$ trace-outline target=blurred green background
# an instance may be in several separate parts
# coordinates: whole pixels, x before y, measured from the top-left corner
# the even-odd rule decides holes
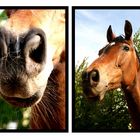
[[[1,98],[0,99],[0,129],[25,129],[29,128],[29,124],[30,112],[31,108],[20,108],[14,107],[9,104],[6,102]],[[2,26],[7,19],[8,18],[5,12],[6,11],[0,10],[0,26]]]
[[[118,89],[110,91],[105,94],[105,98],[101,102],[97,101],[98,102],[93,102],[87,101],[87,100],[82,90],[81,81],[82,83],[81,75],[82,73],[86,68],[88,64],[87,62],[87,58],[85,58],[81,64],[75,67],[75,94],[74,92],[75,99],[75,103],[74,118],[73,122],[74,122],[73,130],[76,131],[124,131],[130,131],[132,128],[130,120],[131,120],[128,110],[128,108],[124,95],[123,91],[120,89]],[[134,35],[134,40],[133,38],[135,48],[136,48],[140,56],[140,28]]]

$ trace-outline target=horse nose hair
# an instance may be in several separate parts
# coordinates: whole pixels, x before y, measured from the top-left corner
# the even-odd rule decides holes
[[[94,82],[99,82],[99,71],[96,69],[95,69],[91,72],[90,77],[91,81]]]

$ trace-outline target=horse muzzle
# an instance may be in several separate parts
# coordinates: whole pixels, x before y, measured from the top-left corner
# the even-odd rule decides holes
[[[102,100],[107,89],[107,83],[105,82],[101,82],[100,79],[100,75],[99,70],[95,69],[93,69],[93,70],[89,72],[85,71],[82,73],[82,85],[84,93],[87,97],[88,98],[97,98],[95,99],[99,98],[97,99]]]

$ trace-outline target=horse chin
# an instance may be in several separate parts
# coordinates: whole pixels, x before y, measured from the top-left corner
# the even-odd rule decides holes
[[[7,102],[14,106],[19,107],[29,107],[33,105],[38,103],[41,99],[42,98],[42,94],[39,90],[38,92],[36,92],[31,96],[27,98],[23,98],[13,97],[9,97],[2,94],[1,95]]]
[[[107,92],[108,87],[107,86],[103,86],[101,87],[100,85],[100,88],[90,87],[86,85],[83,85],[83,91],[86,96],[87,99],[93,101],[99,101],[103,100],[106,90]]]
[[[99,95],[99,99],[100,101],[104,99],[105,93],[105,91],[101,92]]]

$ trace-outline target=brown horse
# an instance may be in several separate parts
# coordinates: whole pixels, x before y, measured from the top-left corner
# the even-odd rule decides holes
[[[99,58],[96,59],[86,70],[82,75],[84,92],[87,96],[89,98],[97,99],[101,100],[103,99],[106,92],[112,89],[120,88],[120,86],[123,90],[125,94],[130,114],[131,114],[132,122],[132,127],[135,129],[140,129],[140,68],[139,59],[136,51],[134,47],[133,48],[132,31],[132,26],[130,22],[126,20],[124,30],[125,32],[125,36],[122,36],[116,37],[112,31],[112,29],[110,25],[107,31],[107,39],[109,43],[102,49],[99,52]]]
[[[66,129],[65,118],[65,53],[65,9],[56,10],[58,9],[41,10],[37,10],[33,9],[28,10],[24,9],[24,10],[11,9],[6,11],[9,17],[5,25],[0,28],[0,95],[8,102],[15,106],[24,107],[31,107],[31,119],[30,124],[31,128],[36,129],[44,129],[50,131],[62,131]]]

